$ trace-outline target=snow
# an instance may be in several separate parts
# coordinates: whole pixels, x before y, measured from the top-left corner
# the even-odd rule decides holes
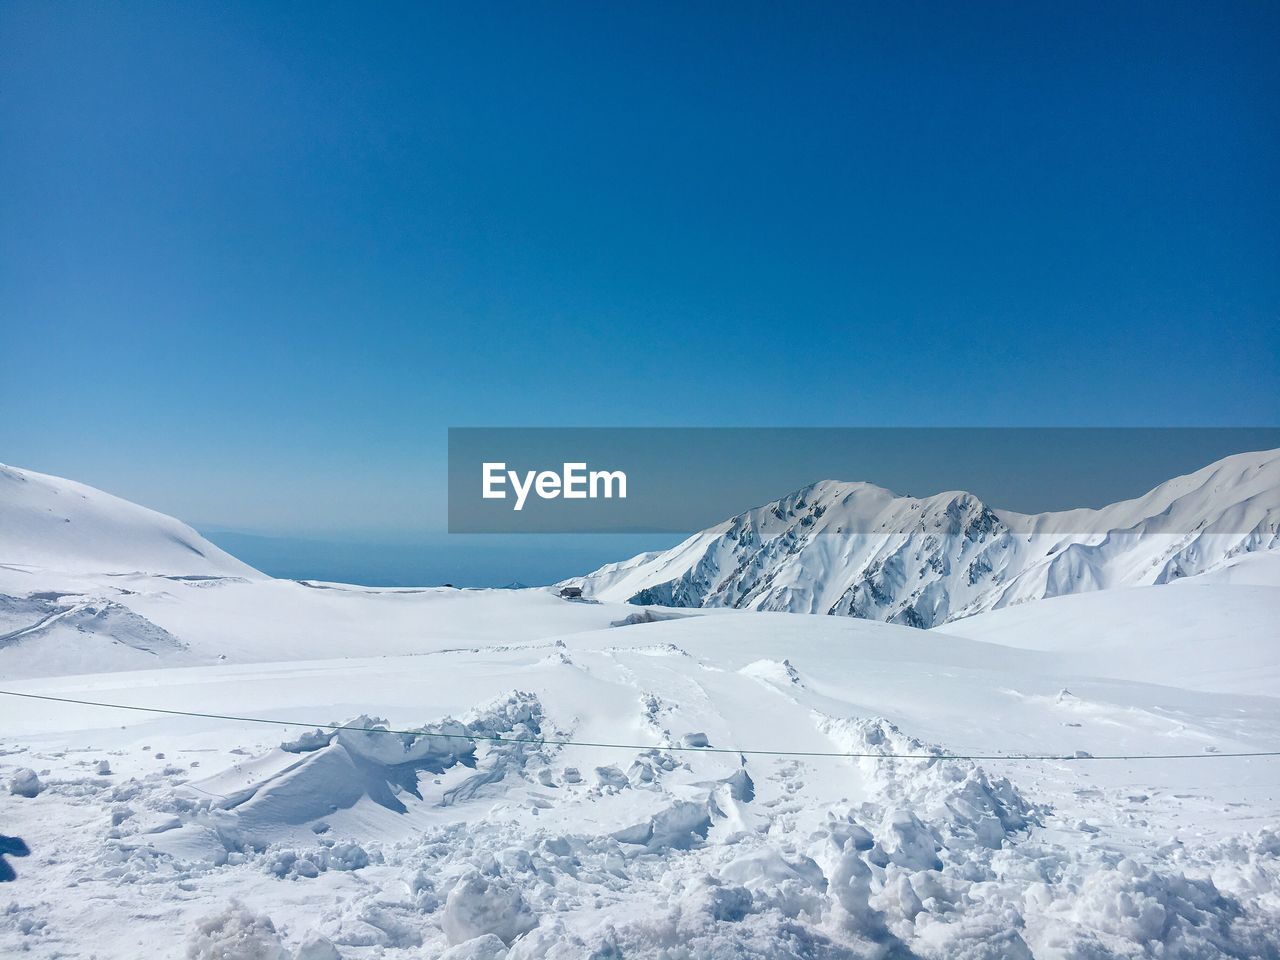
[[[9,792],[14,795],[23,797],[32,798],[40,793],[43,787],[35,771],[29,768],[19,768],[14,773],[9,782]]]
[[[103,574],[143,571],[162,575],[196,577],[261,577],[258,572],[222,551],[181,522],[80,483],[0,464],[0,566],[21,569],[32,567]]]
[[[200,921],[186,955],[193,960],[225,960],[232,957],[238,960],[290,960],[289,954],[285,949],[269,917],[263,914],[255,914],[237,901],[233,901],[225,911]]]
[[[1280,587],[1280,552],[1246,553],[1231,557],[1207,570],[1192,577],[1175,583],[1192,584],[1214,583]]]
[[[1280,633],[1275,629],[1280,608],[1280,586],[1255,585],[1196,577],[1165,587],[1137,587],[1058,597],[985,613],[937,628],[951,635],[983,640],[1017,648],[1055,653],[1063,663],[1096,676],[1140,680],[1200,690],[1266,695],[1280,691]]]
[[[420,655],[483,643],[525,642],[590,628],[605,627],[635,610],[615,605],[568,603],[543,590],[385,589],[284,580],[228,578],[214,581],[192,581],[140,574],[100,577],[56,571],[20,572],[0,568],[0,678],[230,662],[304,660],[359,655]],[[38,586],[48,591],[49,599],[30,599]]]
[[[1216,570],[1251,552],[1280,548],[1280,450],[1230,456],[1197,472],[1168,481],[1142,497],[1098,509],[1027,515],[992,509],[967,492],[945,492],[926,498],[901,497],[868,483],[823,481],[702,531],[668,551],[642,555],[572,581],[588,595],[603,600],[682,607],[717,607],[854,616],[922,627],[943,625],[977,613],[1043,598],[1118,587],[1159,584]]]
[[[1280,811],[1275,761],[1209,755],[1272,747],[1280,738],[1280,701],[1070,674],[1050,655],[872,622],[748,613],[591,630],[561,637],[552,657],[541,644],[493,645],[432,656],[191,667],[9,682],[17,690],[302,721],[278,730],[229,721],[125,715],[103,708],[0,702],[13,760],[47,770],[45,791],[13,808],[8,824],[48,865],[18,862],[34,889],[16,897],[18,920],[41,919],[40,934],[1,933],[10,945],[83,956],[81,903],[108,898],[127,915],[94,911],[95,925],[128,956],[129,908],[159,914],[148,923],[182,941],[235,896],[272,921],[287,950],[318,934],[346,957],[438,955],[469,943],[495,954],[494,938],[524,957],[569,944],[571,957],[609,948],[640,956],[684,947],[691,955],[860,956],[900,941],[921,956],[979,955],[998,930],[1001,955],[1148,949],[1151,943],[1199,942],[1208,956],[1272,949],[1278,875],[1269,828]],[[938,751],[1084,753],[1187,752],[1206,759],[1107,764],[761,756],[676,750],[702,741],[714,747],[927,755]],[[304,735],[331,717],[367,728],[375,708],[399,734]],[[636,743],[626,749],[489,742],[496,735]],[[105,755],[116,773],[98,776],[94,765]],[[75,903],[51,894],[74,882]]]
[[[866,619],[730,609],[675,609],[565,602],[548,591],[381,590],[225,573],[212,580],[175,579],[154,551],[143,564],[80,562],[69,540],[46,552],[0,543],[19,565],[0,570],[0,690],[182,711],[181,716],[0,696],[0,831],[0,929],[0,954],[121,960],[151,955],[283,960],[588,957],[887,958],[1280,957],[1280,758],[1229,755],[1280,749],[1273,566],[1256,553],[1204,561],[1207,572],[1169,582],[1027,601],[927,630]],[[124,541],[153,546],[168,526],[147,513]],[[1191,759],[1086,759],[1175,754]]]

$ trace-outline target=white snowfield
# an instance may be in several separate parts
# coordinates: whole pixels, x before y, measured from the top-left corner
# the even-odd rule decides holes
[[[0,956],[332,960],[333,958],[1280,958],[1280,553],[1180,554],[1184,577],[1163,585],[1091,590],[972,616],[933,630],[838,616],[560,601],[551,591],[383,590],[277,581],[243,567],[175,521],[52,477],[39,482],[84,496],[70,526],[28,494],[0,497],[0,690],[222,716],[152,714],[0,695]],[[115,531],[80,551],[75,539],[43,540],[42,528]],[[193,545],[219,572],[195,572],[166,533]],[[1254,483],[1250,469],[1219,474]]]
[[[1065,596],[982,614],[936,628],[952,635],[1054,654],[1066,666],[1102,677],[1134,678],[1192,689],[1272,695],[1280,693],[1280,589],[1274,586],[1214,582],[1192,577],[1165,587],[1124,588]],[[1280,565],[1280,553],[1265,558]]]
[[[1280,547],[1280,449],[1229,456],[1194,473],[1168,481],[1142,497],[1101,508],[1031,515],[991,509],[971,494],[951,491],[922,499],[900,496],[872,484],[823,481],[700,532],[668,551],[641,555],[571,582],[598,599],[690,607],[716,607],[844,615],[927,628],[1031,600],[1124,586],[1155,585],[1206,572],[1245,554]]]
[[[179,577],[226,576],[259,578],[263,575],[213,545],[184,523],[80,483],[0,464],[0,569],[24,570],[32,567],[62,571],[81,571],[102,575],[141,572]]]

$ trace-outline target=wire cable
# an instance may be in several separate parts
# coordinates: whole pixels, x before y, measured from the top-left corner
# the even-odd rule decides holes
[[[744,749],[725,747],[601,742],[566,739],[526,738],[495,735],[442,733],[427,729],[401,730],[378,727],[360,727],[341,724],[308,722],[181,710],[0,690],[0,695],[35,700],[164,715],[238,722],[406,736],[429,736],[458,740],[563,747],[581,747],[638,751],[657,751],[789,757],[889,760],[1048,761],[1122,761],[1280,757],[1280,751],[1216,752],[1159,754],[1023,754],[1009,753],[987,754],[962,754],[946,752],[918,754],[760,749]]]

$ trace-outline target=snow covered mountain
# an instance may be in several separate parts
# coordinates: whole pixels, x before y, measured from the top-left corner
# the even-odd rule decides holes
[[[0,800],[6,836],[0,838],[0,955],[108,960],[158,955],[207,960],[521,960],[622,957],[862,960],[866,958],[1280,957],[1280,763],[1275,635],[1280,551],[1218,555],[1272,544],[1261,525],[1274,509],[1271,459],[1173,483],[1107,517],[1117,529],[1145,528],[1150,554],[1091,541],[1102,586],[1119,582],[1156,556],[1162,571],[1212,569],[1169,586],[1112,590],[1019,605],[930,631],[864,620],[727,609],[659,610],[561,600],[552,590],[385,589],[265,578],[221,553],[178,522],[70,482],[10,470],[0,481]],[[737,526],[737,541],[790,524],[797,537],[847,511],[852,524],[895,523],[916,503],[943,564],[972,564],[1000,541],[1032,571],[1023,519],[957,497],[956,509],[847,484],[862,513],[821,485]],[[1227,547],[1179,534],[1200,496],[1235,504],[1204,526]],[[1080,519],[1029,518],[1065,541]],[[956,529],[958,560],[935,531]],[[842,540],[829,534],[802,548],[812,553]]]
[[[0,566],[109,574],[141,572],[166,576],[209,577],[261,577],[257,571],[216,547],[182,522],[77,482],[0,464]]]
[[[262,574],[216,547],[182,522],[80,483],[0,464],[0,678],[210,662],[224,653],[204,651],[187,643],[188,621],[178,617],[181,629],[165,628],[138,608],[154,597],[163,607],[170,590],[200,590],[213,585],[231,583],[264,585],[268,581]]]
[[[684,607],[720,607],[851,616],[927,628],[1030,600],[1124,586],[1156,585],[1208,571],[1245,553],[1280,548],[1280,449],[1231,456],[1188,475],[1169,480],[1141,497],[1102,508],[1028,515],[993,509],[968,492],[948,492],[922,499],[897,495],[869,483],[822,481],[700,532],[670,550],[603,567],[578,581],[586,595],[605,600]]]

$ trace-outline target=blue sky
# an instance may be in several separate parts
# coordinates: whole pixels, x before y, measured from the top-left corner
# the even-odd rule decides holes
[[[196,523],[272,533],[391,535],[444,526],[445,430],[449,425],[1275,425],[1280,382],[1280,60],[1274,54],[1280,11],[1275,4],[210,4],[9,2],[0,7],[0,325],[0,460],[87,481]]]

